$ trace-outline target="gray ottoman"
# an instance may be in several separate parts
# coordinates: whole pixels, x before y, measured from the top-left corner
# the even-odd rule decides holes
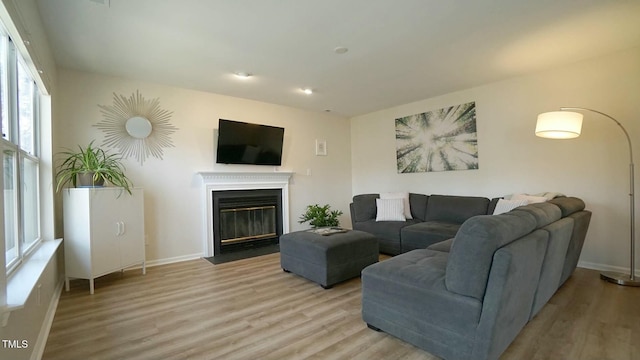
[[[294,273],[319,284],[326,289],[342,281],[358,276],[365,267],[378,261],[378,242],[374,235],[362,231],[350,230],[346,232],[327,235],[322,235],[307,231],[300,231],[282,235],[279,241],[281,261],[281,266],[284,271]]]

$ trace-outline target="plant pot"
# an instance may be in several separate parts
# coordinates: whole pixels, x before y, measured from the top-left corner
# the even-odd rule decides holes
[[[79,187],[103,187],[104,185],[104,179],[101,177],[94,181],[93,179],[95,172],[81,172],[83,173],[78,173],[76,176],[76,186]]]

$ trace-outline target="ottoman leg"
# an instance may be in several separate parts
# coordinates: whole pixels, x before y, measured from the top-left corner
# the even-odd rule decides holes
[[[290,271],[286,269],[283,268],[282,270],[286,273],[290,273]]]
[[[327,290],[332,288],[333,286],[334,285],[330,285],[324,286],[326,285],[320,285],[323,289]]]

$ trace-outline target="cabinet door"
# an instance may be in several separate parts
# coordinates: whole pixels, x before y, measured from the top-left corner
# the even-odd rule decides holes
[[[142,263],[145,257],[144,252],[145,241],[144,236],[144,218],[143,193],[141,189],[132,189],[132,195],[126,194],[121,197],[119,204],[120,208],[119,213],[119,217],[121,225],[121,232],[119,238],[121,266],[125,267]]]
[[[117,192],[106,189],[91,189],[89,197],[91,218],[90,220],[92,264],[92,275],[99,276],[121,269],[121,264],[118,237],[120,232],[119,217],[118,211],[119,211]]]
[[[73,189],[65,189],[63,192],[63,205],[65,264],[65,272],[67,277],[84,278],[89,278],[92,273],[91,244],[90,218],[89,203],[87,202],[88,196]]]

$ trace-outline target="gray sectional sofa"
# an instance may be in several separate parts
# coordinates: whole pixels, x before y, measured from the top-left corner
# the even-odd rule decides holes
[[[522,206],[501,215],[487,215],[491,201],[486,200],[485,215],[470,216],[465,220],[449,213],[444,222],[455,227],[457,221],[462,221],[454,237],[421,249],[412,250],[370,266],[362,270],[362,318],[371,328],[383,331],[446,359],[497,359],[504,351],[530,319],[536,315],[556,291],[569,277],[576,267],[591,217],[582,200],[572,197],[560,197],[547,202]],[[406,230],[433,218],[416,214],[418,218],[402,226],[392,224],[377,236],[384,235],[389,248],[401,250]],[[354,200],[355,213],[359,210]],[[400,242],[397,247],[391,240]],[[426,224],[418,229],[427,229]]]
[[[404,221],[376,221],[376,200],[380,194],[364,194],[354,196],[350,208],[353,229],[367,232],[373,234],[378,238],[380,252],[392,255],[397,255],[411,250],[425,248],[432,244],[454,237],[463,222],[474,216],[492,214],[498,199],[489,200],[483,197],[440,195],[427,195],[411,193],[409,197],[410,208],[413,219]]]

